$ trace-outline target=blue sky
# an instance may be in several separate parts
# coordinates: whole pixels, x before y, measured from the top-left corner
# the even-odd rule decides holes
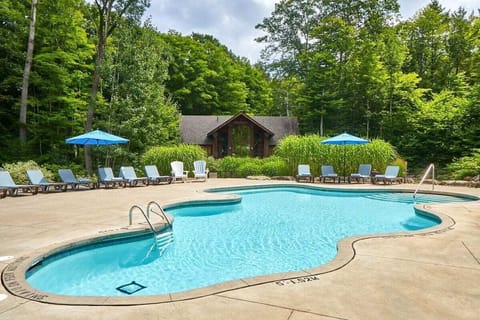
[[[263,34],[255,29],[255,25],[261,22],[265,17],[269,17],[277,0],[151,0],[151,6],[145,15],[151,16],[153,23],[161,33],[170,30],[175,30],[185,35],[189,35],[193,32],[212,35],[229,48],[237,55],[247,57],[253,63],[258,60],[262,45],[255,42],[255,38]],[[401,14],[404,19],[411,17],[420,9],[426,6],[431,0],[399,0]],[[447,10],[456,11],[461,5],[469,12],[480,8],[479,0],[439,0],[440,4]]]

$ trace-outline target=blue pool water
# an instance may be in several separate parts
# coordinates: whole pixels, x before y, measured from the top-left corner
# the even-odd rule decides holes
[[[181,206],[167,211],[175,216],[173,226],[174,242],[160,255],[155,239],[150,235],[86,246],[45,259],[40,266],[34,268],[27,273],[27,281],[33,287],[42,291],[64,295],[87,296],[126,296],[116,288],[134,281],[143,286],[132,289],[142,289],[132,295],[154,295],[178,292],[203,287],[230,280],[275,273],[308,269],[331,261],[337,253],[336,246],[338,241],[349,236],[415,230],[432,227],[440,222],[415,213],[411,194],[394,193],[336,192],[291,187],[237,190],[229,192],[241,195],[242,201],[238,204]],[[443,202],[464,201],[468,199],[434,195],[420,195],[416,202]]]

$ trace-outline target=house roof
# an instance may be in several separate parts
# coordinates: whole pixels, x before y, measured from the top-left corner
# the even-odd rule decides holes
[[[203,145],[208,145],[213,143],[213,138],[208,134],[215,132],[217,128],[227,125],[231,119],[238,116],[238,114],[233,116],[208,116],[186,115],[182,115],[180,125],[180,129],[182,140],[185,143]],[[272,133],[269,142],[270,145],[276,145],[280,139],[286,136],[299,133],[298,122],[295,117],[284,117],[262,116],[247,117],[254,121],[255,124],[263,129],[268,133]]]
[[[242,112],[239,113],[230,117],[230,118],[217,127],[215,128],[207,134],[209,136],[220,130],[224,127],[231,123],[240,118],[243,118],[253,123],[271,136],[275,135],[274,134],[273,132],[259,123],[253,118]]]

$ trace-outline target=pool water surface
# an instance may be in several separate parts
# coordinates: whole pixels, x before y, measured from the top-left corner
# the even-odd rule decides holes
[[[337,254],[337,242],[346,237],[372,234],[402,232],[428,228],[439,224],[439,219],[417,214],[414,209],[412,195],[399,193],[325,191],[307,188],[285,187],[222,191],[241,195],[242,201],[235,204],[206,204],[172,207],[166,211],[174,216],[172,244],[163,251],[158,250],[156,239],[150,235],[82,247],[44,260],[40,266],[34,268],[27,273],[27,281],[33,287],[41,291],[62,295],[93,296],[156,295],[186,291],[232,280],[276,273],[310,269],[331,261]],[[468,199],[436,195],[419,195],[416,202],[443,202],[464,201]],[[133,281],[138,285],[130,292],[119,290]]]

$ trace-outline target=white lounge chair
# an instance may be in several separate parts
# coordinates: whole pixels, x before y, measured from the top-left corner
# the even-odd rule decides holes
[[[208,170],[206,167],[206,161],[202,160],[196,160],[198,161],[194,161],[194,172],[193,170],[194,178],[197,179],[201,179],[204,181],[208,180],[207,179],[208,174]]]
[[[355,179],[358,183],[360,180],[360,178],[364,184],[365,180],[366,180],[370,179],[371,171],[371,164],[361,164],[360,163],[359,168],[357,173],[352,173],[349,178],[349,180],[350,184],[353,179]]]
[[[163,176],[159,174],[158,169],[156,165],[146,165],[144,168],[147,176],[147,180],[149,184],[159,184],[163,182],[171,183],[172,181],[172,177],[170,176]]]
[[[32,185],[38,185],[43,192],[48,192],[52,186],[55,190],[67,191],[67,184],[58,182],[51,182],[47,181],[43,174],[41,170],[37,169],[29,169],[31,170],[27,170],[27,175]]]
[[[307,164],[302,164],[298,165],[298,173],[296,177],[296,181],[298,182],[301,180],[307,180],[308,182],[312,182],[314,181],[314,177],[311,173],[310,170],[310,166]]]
[[[336,173],[335,173],[332,165],[322,165],[321,168],[321,174],[320,179],[322,182],[326,182],[327,179],[333,180],[333,182],[336,182],[338,178],[338,182],[340,182],[340,179]]]
[[[172,177],[172,181],[175,182],[178,180],[181,180],[182,182],[186,182],[188,178],[188,171],[185,171],[183,162],[179,161],[173,161],[172,163],[171,161]]]
[[[70,185],[72,190],[79,190],[80,186],[85,186],[90,189],[94,188],[94,184],[91,180],[87,178],[83,178],[77,179],[73,173],[71,169],[60,169],[59,168],[58,173],[63,183]]]

